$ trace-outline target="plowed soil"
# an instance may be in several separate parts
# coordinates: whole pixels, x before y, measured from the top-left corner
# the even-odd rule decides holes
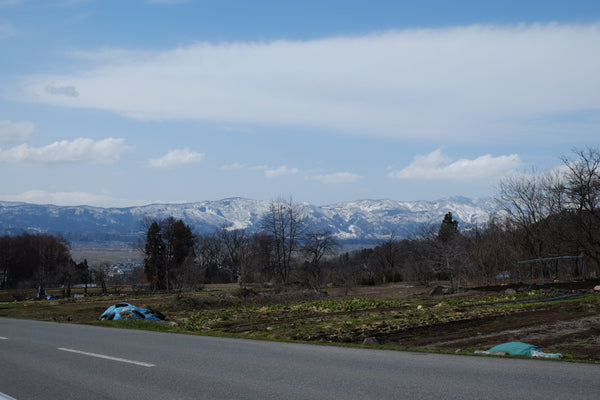
[[[600,362],[600,308],[597,303],[580,303],[576,301],[552,301],[537,304],[535,308],[528,309],[508,315],[470,319],[409,329],[402,332],[378,337],[380,342],[401,346],[428,349],[461,352],[476,348],[487,349],[502,343],[517,341],[536,345],[543,351],[552,353],[559,352],[575,360],[584,360]],[[594,292],[593,288],[599,281],[589,281],[582,283],[548,285],[544,287],[534,286],[534,288],[548,291],[548,297],[569,294],[586,294],[595,293],[600,297],[600,292]],[[489,287],[478,289],[487,295],[500,295],[506,292],[507,287]],[[530,286],[520,286],[516,290],[530,290]],[[426,294],[422,292],[421,297],[426,298]]]

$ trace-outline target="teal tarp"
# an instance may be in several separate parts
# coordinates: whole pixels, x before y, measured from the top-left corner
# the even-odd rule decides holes
[[[503,352],[507,353],[511,355],[520,355],[536,357],[555,358],[559,358],[563,355],[559,353],[545,353],[539,350],[537,346],[521,342],[508,342],[492,347],[487,351],[491,353],[496,352]]]
[[[145,319],[157,321],[165,321],[165,316],[160,313],[160,312],[143,308],[140,308],[128,303],[118,303],[108,308],[99,318],[102,320],[116,320],[139,319]]]

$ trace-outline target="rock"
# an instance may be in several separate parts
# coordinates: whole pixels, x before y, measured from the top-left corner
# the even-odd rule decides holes
[[[506,289],[504,293],[507,295],[512,295],[516,294],[516,290],[512,288],[507,288],[509,289]]]
[[[452,289],[448,287],[440,286],[436,286],[430,293],[431,296],[438,296],[443,295],[450,294],[452,293]]]
[[[375,337],[368,337],[364,339],[363,344],[364,345],[378,345],[380,344],[377,338]]]
[[[600,285],[596,285],[598,286],[595,286],[593,290],[596,292],[600,292]]]

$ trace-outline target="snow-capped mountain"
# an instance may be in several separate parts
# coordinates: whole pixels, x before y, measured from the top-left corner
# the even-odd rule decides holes
[[[7,202],[0,202],[0,234],[19,234],[25,232],[45,232],[64,235],[68,240],[78,242],[106,242],[111,241],[130,242],[142,236],[146,228],[144,221],[165,219],[170,216],[181,219],[198,233],[210,233],[223,226],[246,229],[251,232],[260,230],[260,220],[268,212],[271,202],[239,198],[229,198],[224,200],[176,204],[159,204],[122,208],[106,208],[87,206],[62,206]],[[403,202],[390,200],[361,200],[321,206],[300,203],[299,208],[312,230],[330,230],[341,242],[350,241],[356,243],[372,243],[394,234],[398,239],[409,236],[423,226],[440,223],[447,212],[451,212],[462,230],[472,226],[485,224],[495,208],[492,199],[470,199],[462,197],[454,197],[434,201]]]

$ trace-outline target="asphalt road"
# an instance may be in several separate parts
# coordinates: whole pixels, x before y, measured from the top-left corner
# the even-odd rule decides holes
[[[3,394],[19,400],[52,399],[294,399],[447,399],[597,399],[600,394],[600,365],[534,360],[491,358],[375,350],[192,336],[0,318],[0,400]]]

